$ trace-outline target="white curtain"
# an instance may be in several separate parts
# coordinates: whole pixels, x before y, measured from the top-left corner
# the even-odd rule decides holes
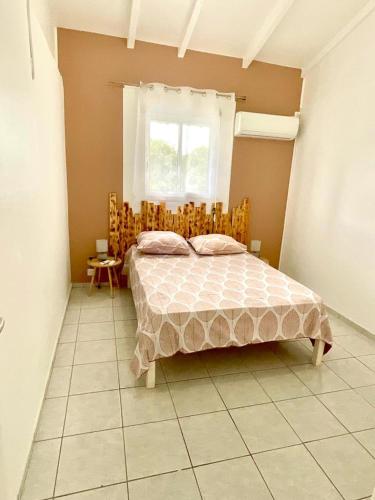
[[[140,85],[140,88],[124,87],[124,200],[129,200],[133,207],[137,209],[141,200],[166,201],[170,208],[188,201],[222,201],[227,208],[228,203],[233,143],[233,129],[235,110],[235,94],[218,95],[214,90],[198,90],[187,87],[177,88],[166,87],[163,83]]]

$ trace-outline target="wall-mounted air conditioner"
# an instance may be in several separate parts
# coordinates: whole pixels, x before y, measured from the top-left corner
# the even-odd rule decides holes
[[[248,137],[278,140],[293,140],[297,135],[299,124],[299,116],[285,116],[245,112],[237,112],[235,119],[235,130],[234,135],[237,137]]]

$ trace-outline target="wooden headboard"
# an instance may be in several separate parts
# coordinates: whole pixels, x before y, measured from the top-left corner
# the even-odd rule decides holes
[[[112,254],[122,258],[130,246],[134,244],[139,233],[146,230],[164,230],[173,231],[186,238],[202,234],[219,233],[231,236],[241,243],[247,243],[247,236],[249,212],[249,203],[247,197],[242,201],[241,205],[232,209],[231,213],[222,213],[223,204],[219,202],[213,203],[210,212],[206,214],[206,204],[202,203],[198,206],[192,202],[178,207],[176,213],[166,209],[165,202],[156,203],[144,201],[141,202],[141,213],[134,213],[128,202],[118,205],[116,193],[110,193],[109,198],[109,249]]]

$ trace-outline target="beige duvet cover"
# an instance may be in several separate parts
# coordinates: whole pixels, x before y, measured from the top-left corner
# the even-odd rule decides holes
[[[199,256],[193,251],[188,255],[144,255],[133,246],[127,253],[126,260],[138,319],[137,342],[132,368],[137,377],[148,370],[150,362],[159,358],[168,357],[177,352],[189,353],[208,349],[306,337],[324,340],[328,345],[332,344],[332,336],[325,308],[320,297],[310,290],[248,253],[218,256]]]

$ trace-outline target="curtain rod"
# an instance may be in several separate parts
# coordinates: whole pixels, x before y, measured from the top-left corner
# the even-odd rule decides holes
[[[131,84],[124,82],[117,82],[111,81],[106,85],[120,87],[129,86],[136,87],[140,87],[140,84]],[[176,87],[165,85],[164,88],[170,90],[179,91],[181,87]],[[239,96],[235,95],[235,100],[238,101],[246,101],[247,97],[245,96]],[[200,94],[205,96],[206,92],[205,91],[195,90],[191,90],[192,93]],[[217,97],[229,97],[228,94],[224,93],[216,92]],[[153,84],[147,84],[145,86],[150,87],[148,88],[153,88]]]

